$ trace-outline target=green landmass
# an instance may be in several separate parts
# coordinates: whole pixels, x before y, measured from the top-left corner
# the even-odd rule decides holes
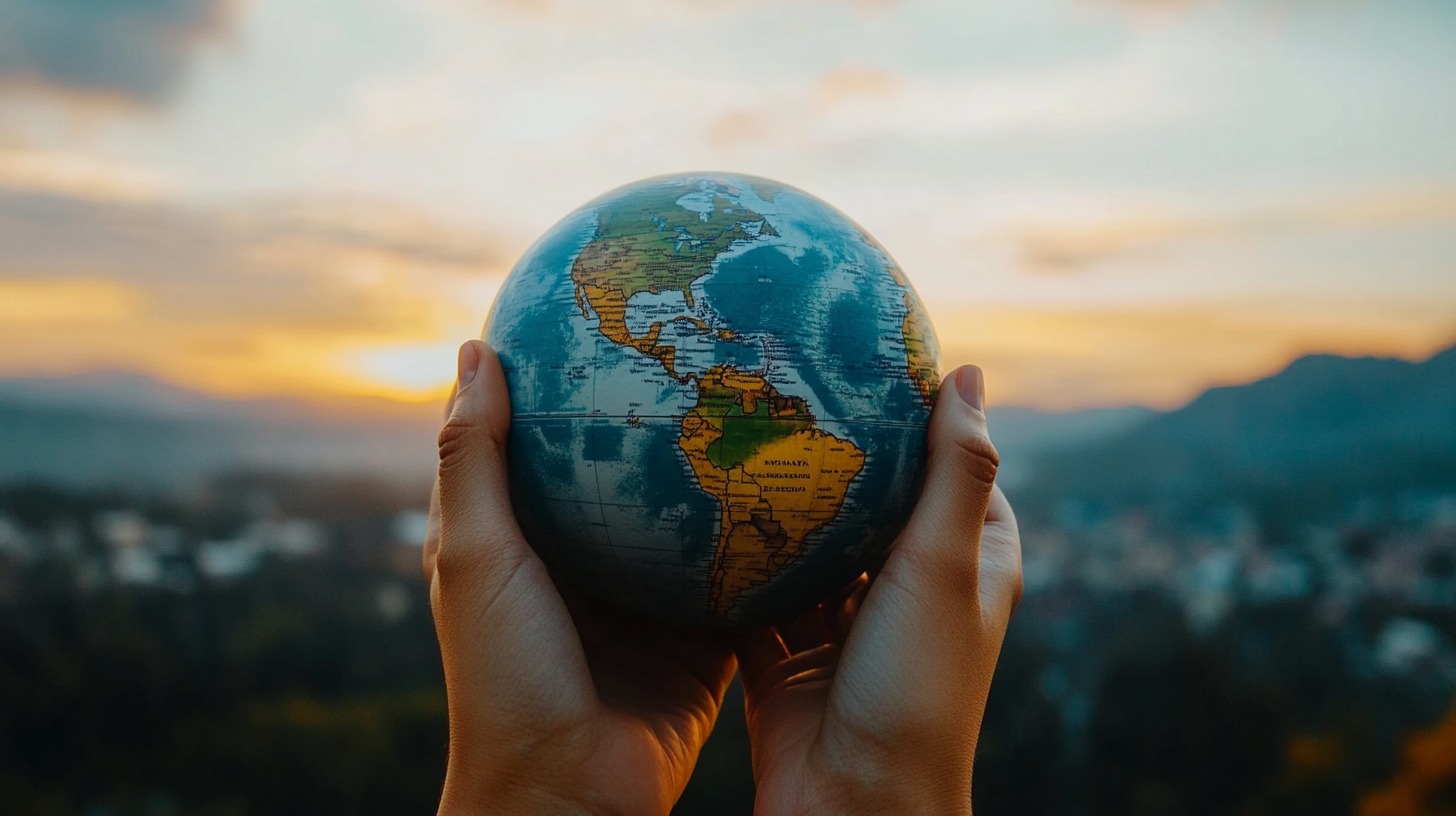
[[[763,447],[777,440],[813,427],[815,420],[802,398],[781,395],[757,375],[745,374],[727,365],[712,368],[697,382],[698,399],[694,410],[723,433],[708,449],[707,454],[713,465],[726,470],[741,464]],[[741,376],[746,382],[728,382]]]
[[[626,301],[639,292],[682,291],[691,305],[691,283],[709,271],[714,260],[737,243],[778,234],[762,214],[736,204],[720,194],[714,194],[707,220],[676,202],[689,192],[678,186],[648,188],[601,208],[596,236],[584,247],[573,265],[572,276],[579,289],[588,285],[619,290]]]

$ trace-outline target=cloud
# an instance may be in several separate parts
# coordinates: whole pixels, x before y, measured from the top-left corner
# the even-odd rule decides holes
[[[40,326],[78,330],[114,323],[136,316],[141,301],[136,291],[115,282],[101,279],[68,278],[57,280],[0,280],[0,322],[10,326]]]
[[[595,25],[639,25],[644,22],[658,22],[711,15],[735,15],[764,10],[781,10],[794,6],[849,10],[859,12],[879,12],[899,5],[899,0],[795,0],[789,3],[782,0],[681,0],[671,3],[662,3],[657,0],[621,0],[605,5],[595,0],[435,0],[438,4],[476,9],[488,15],[558,21],[585,22]]]
[[[0,190],[0,327],[0,372],[47,373],[111,367],[138,370],[222,393],[368,393],[401,395],[419,382],[350,364],[361,352],[384,347],[453,341],[476,335],[509,261],[493,235],[416,212],[369,201],[263,201],[219,207],[95,200]]]
[[[76,152],[36,149],[0,149],[0,189],[45,193],[97,200],[138,201],[154,200],[176,186],[157,171]]]
[[[822,75],[819,79],[815,91],[821,105],[830,107],[844,102],[868,98],[883,98],[891,95],[900,89],[903,83],[900,77],[885,69],[865,66],[847,65]]]
[[[1078,272],[1110,260],[1165,250],[1176,245],[1207,240],[1236,240],[1309,231],[1374,230],[1410,226],[1456,224],[1456,189],[1379,190],[1264,207],[1255,206],[1240,212],[1178,215],[1137,213],[1088,222],[1053,225],[1022,225],[1006,230],[1029,271],[1054,274]]]
[[[177,91],[199,46],[226,36],[237,15],[237,1],[225,0],[0,0],[0,89],[29,88],[87,96],[112,98],[131,104],[154,107],[164,103]]]
[[[876,67],[848,65],[797,81],[780,83],[770,94],[760,89],[738,97],[757,100],[753,105],[739,105],[706,120],[705,141],[717,150],[762,148],[768,144],[811,157],[843,146],[899,144],[906,152],[953,145],[959,151],[1000,138],[1045,136],[1086,140],[1090,136],[1178,120],[1189,114],[1189,101],[1178,95],[1163,73],[1148,68],[1157,55],[1131,51],[1108,59],[1029,69],[967,73],[904,74]]]
[[[1138,305],[1081,305],[1056,308],[996,307],[977,310],[930,304],[943,352],[944,371],[969,362],[984,368],[991,405],[1032,404],[1042,408],[1065,409],[1136,403],[1172,409],[1212,386],[1238,383],[1277,372],[1293,358],[1307,353],[1370,354],[1420,359],[1456,341],[1456,301],[1396,296],[1355,298],[1309,292],[1298,297],[1246,297]]]

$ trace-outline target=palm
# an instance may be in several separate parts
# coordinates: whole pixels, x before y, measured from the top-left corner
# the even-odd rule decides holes
[[[984,701],[1009,613],[1020,591],[1019,532],[1009,504],[998,488],[990,496],[977,559],[965,561],[975,576],[956,575],[953,568],[938,575],[954,597],[957,583],[979,597],[965,608],[966,616],[936,618],[926,599],[936,591],[914,561],[893,553],[872,584],[866,575],[843,599],[823,605],[780,627],[753,632],[740,642],[760,813],[900,812],[898,792],[888,793],[881,804],[872,800],[899,782],[921,787],[935,801],[969,801],[970,761],[981,718],[975,700]],[[918,759],[903,748],[920,749]]]
[[[713,639],[680,634],[563,594],[521,535],[511,503],[506,458],[511,406],[499,360],[486,345],[473,340],[460,348],[460,385],[439,438],[440,468],[425,559],[448,693],[451,750],[440,810],[477,812],[485,804],[500,812],[666,813],[681,793],[714,721],[735,666],[735,654]],[[940,392],[928,436],[931,454],[920,501],[876,580],[784,627],[750,633],[737,644],[745,685],[760,805],[773,813],[908,812],[968,812],[971,755],[1001,638],[1020,591],[1019,537],[1006,499],[993,486],[998,459],[986,433],[979,370],[967,366]]]
[[[625,780],[657,780],[670,795],[669,807],[687,784],[701,748],[716,720],[724,694],[737,666],[730,646],[717,639],[685,634],[566,591],[559,594],[575,628],[559,633],[563,641],[579,643],[579,650],[563,664],[543,663],[543,682],[559,682],[564,664],[571,666],[575,683],[590,683],[586,693],[595,695],[598,711],[594,726],[606,737],[595,763],[603,789],[623,789]],[[653,812],[649,807],[627,808],[630,813]]]
[[[450,614],[450,593],[443,593],[431,559],[439,550],[439,525],[434,523],[426,546],[427,570],[432,576],[442,648],[461,659],[455,671],[478,679],[492,709],[479,715],[518,742],[539,737],[552,759],[575,780],[572,796],[580,803],[618,813],[666,812],[686,785],[701,746],[711,730],[736,664],[730,647],[715,640],[683,635],[559,588],[523,540],[501,542],[520,559],[489,605],[490,632],[466,631],[459,624],[470,617]]]

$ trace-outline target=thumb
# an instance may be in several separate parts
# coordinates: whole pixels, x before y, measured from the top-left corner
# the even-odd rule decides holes
[[[981,542],[999,460],[986,431],[982,371],[972,365],[956,370],[940,388],[928,430],[929,460],[925,482],[914,512],[871,585],[850,630],[836,675],[824,737],[845,750],[862,750],[864,734],[940,735],[955,742],[973,738],[979,726],[973,696],[977,676],[988,681],[1001,640],[987,635],[987,618],[981,599]],[[970,779],[970,766],[947,769],[937,765],[941,779]],[[944,751],[947,761],[960,762],[956,751]]]
[[[527,551],[511,507],[506,459],[506,445],[512,411],[504,375],[495,351],[483,341],[474,340],[464,343],[459,350],[456,392],[450,412],[439,435],[440,544],[435,563],[436,574],[462,572],[473,574],[474,582],[490,582],[513,571]]]
[[[929,594],[923,601],[943,614],[968,605],[977,597],[980,567],[980,540],[991,499],[1000,458],[989,438],[984,410],[984,379],[977,366],[964,366],[956,370],[940,390],[928,432],[929,460],[926,478],[917,506],[884,567],[907,585]]]

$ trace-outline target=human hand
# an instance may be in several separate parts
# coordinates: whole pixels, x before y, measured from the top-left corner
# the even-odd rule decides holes
[[[457,385],[439,438],[440,469],[433,496],[424,564],[444,667],[449,716],[449,759],[439,813],[516,813],[665,814],[682,793],[736,667],[730,646],[712,637],[681,634],[560,591],[519,530],[510,504],[505,457],[511,405],[496,353],[480,340],[461,347]]]
[[[970,814],[973,758],[992,676],[1011,613],[1022,591],[1019,531],[1009,503],[994,482],[998,459],[986,431],[982,374],[970,365],[956,371],[940,390],[930,425],[928,473],[919,503],[875,578],[863,577],[842,600],[822,605],[783,625],[753,631],[740,639],[738,654],[745,687],[757,793],[756,814]]]

